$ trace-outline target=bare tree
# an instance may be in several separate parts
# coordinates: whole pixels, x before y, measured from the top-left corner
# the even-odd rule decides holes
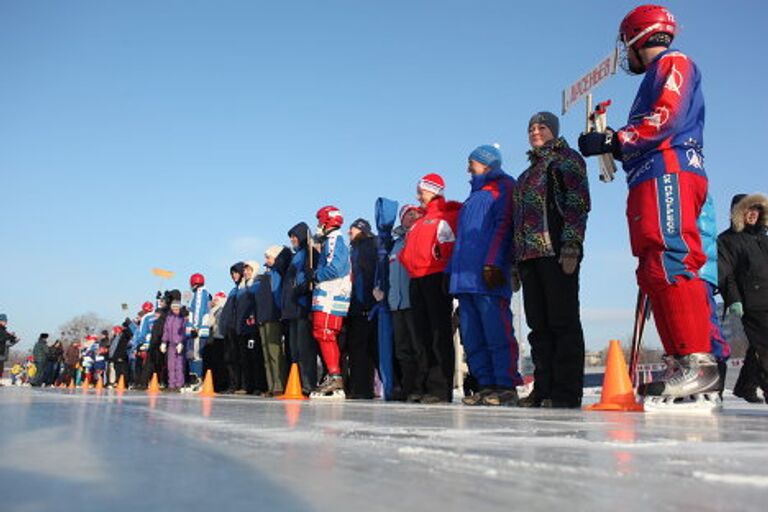
[[[95,313],[90,312],[74,317],[59,327],[59,338],[66,343],[83,340],[86,336],[97,334],[103,330],[108,329],[110,325],[108,321],[100,317]]]

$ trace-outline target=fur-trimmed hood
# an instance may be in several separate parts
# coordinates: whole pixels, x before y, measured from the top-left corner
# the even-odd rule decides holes
[[[743,231],[745,227],[744,217],[748,209],[753,205],[758,204],[762,206],[762,212],[756,224],[768,227],[768,196],[760,193],[756,193],[747,195],[740,199],[731,209],[731,223],[734,231],[739,232]]]

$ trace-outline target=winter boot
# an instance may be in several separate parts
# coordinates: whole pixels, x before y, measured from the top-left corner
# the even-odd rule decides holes
[[[310,399],[343,400],[346,398],[344,390],[344,382],[341,375],[332,375],[328,374],[324,379],[321,384],[312,391],[310,395]]]
[[[496,391],[492,388],[483,388],[478,391],[461,399],[464,405],[473,406],[484,405],[483,400],[489,395]]]
[[[671,410],[713,411],[722,407],[722,402],[719,395],[720,383],[720,375],[716,359],[710,353],[694,353],[689,355],[677,358],[677,368],[671,369],[671,377],[664,381],[648,383],[638,387],[638,394],[645,397],[645,408],[647,412]]]
[[[515,388],[508,388],[506,389],[503,388],[495,390],[483,398],[483,404],[489,406],[508,406],[513,407],[517,405],[518,401],[518,395]]]

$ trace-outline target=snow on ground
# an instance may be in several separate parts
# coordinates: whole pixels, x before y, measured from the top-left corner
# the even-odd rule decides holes
[[[470,408],[459,405],[429,406],[376,402],[288,402],[251,398],[220,397],[205,399],[184,395],[124,394],[0,387],[0,511],[48,511],[70,504],[77,511],[210,510],[218,512],[232,510],[427,510],[432,511],[557,510],[695,510],[699,512],[726,510],[764,510],[768,491],[768,404],[751,405],[727,396],[724,413],[710,416],[685,416],[545,410]]]

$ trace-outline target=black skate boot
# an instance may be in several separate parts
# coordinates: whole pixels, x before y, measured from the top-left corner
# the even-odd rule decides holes
[[[671,376],[666,381],[649,383],[638,388],[638,393],[645,397],[645,409],[649,412],[663,411],[692,412],[710,412],[721,408],[722,401],[719,396],[720,378],[717,362],[710,353],[694,353],[689,355],[677,358],[677,368],[671,369]]]

